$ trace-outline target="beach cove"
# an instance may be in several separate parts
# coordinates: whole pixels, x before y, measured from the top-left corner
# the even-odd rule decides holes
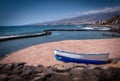
[[[51,66],[57,64],[65,64],[62,62],[57,61],[54,57],[54,52],[53,54],[54,49],[58,49],[72,52],[81,53],[87,53],[85,54],[90,53],[110,53],[109,59],[110,58],[120,58],[120,49],[119,51],[120,45],[120,38],[112,38],[110,39],[100,39],[84,40],[67,40],[55,42],[46,43],[42,44],[40,44],[33,46],[17,51],[10,54],[0,61],[0,63],[4,64],[5,63],[21,62],[25,62],[28,65],[36,66],[40,64],[41,64],[46,67],[49,66]],[[120,61],[116,66],[119,67],[120,65]]]
[[[94,30],[86,31],[76,31],[79,30],[82,28],[92,28],[90,27],[86,27],[86,25],[78,25],[80,26],[72,25],[67,25],[65,26],[59,25],[57,26],[38,26],[40,27],[36,26],[14,26],[8,27],[10,26],[5,27],[1,27],[0,30],[0,36],[1,40],[2,40],[2,38],[4,38],[9,37],[7,38],[12,40],[5,40],[3,39],[3,41],[0,41],[0,57],[3,57],[14,52],[30,47],[35,45],[47,43],[52,42],[54,42],[68,40],[80,40],[97,39],[104,39],[115,38],[119,38],[119,36],[112,36],[113,34],[115,35],[119,34],[117,32],[105,31],[106,30],[98,31]],[[58,31],[49,31],[52,33],[49,35],[44,35],[45,32],[42,31],[48,30],[46,31],[50,30],[54,30],[53,29]],[[42,34],[45,36],[38,36]],[[101,30],[101,27],[97,28],[99,29],[100,28]],[[36,37],[31,37],[34,36]],[[16,39],[11,39],[14,38]],[[61,30],[63,31],[60,31]]]
[[[1,41],[0,44],[0,81],[29,81],[58,81],[107,81],[119,81],[120,76],[120,49],[119,51],[120,45],[120,40],[119,36],[115,36],[119,33],[115,32],[107,31],[92,31],[94,30],[88,31],[76,31],[76,29],[58,29],[51,29],[44,28],[48,30],[44,30],[43,35],[44,35],[44,32],[49,32],[50,29],[52,32],[50,35],[41,36],[41,35],[41,33],[39,34],[35,32],[30,32],[34,34],[24,33],[22,34],[26,34],[24,39],[22,37],[21,39],[9,40]],[[97,54],[104,53],[110,53],[109,58],[109,60],[104,64],[97,65],[93,64],[85,64],[79,63],[81,64],[73,63],[69,63],[61,62],[56,60],[54,54],[54,49],[64,50],[65,51],[78,53],[89,54],[87,53],[93,54],[93,53]],[[10,34],[13,35],[19,36],[20,34],[18,33],[15,34]],[[31,36],[35,35],[40,35],[40,36],[36,37],[31,37]],[[31,38],[27,38],[26,36],[30,36]],[[86,27],[87,29],[90,27]],[[18,31],[16,29],[16,31],[14,33]]]

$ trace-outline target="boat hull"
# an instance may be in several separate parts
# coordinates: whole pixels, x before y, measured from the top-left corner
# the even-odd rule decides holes
[[[101,54],[75,54],[77,53],[73,54],[75,53],[70,53],[63,51],[55,50],[55,58],[59,61],[68,62],[79,63],[92,64],[105,64],[108,59],[109,53]]]

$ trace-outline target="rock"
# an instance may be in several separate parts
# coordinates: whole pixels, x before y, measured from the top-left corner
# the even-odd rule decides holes
[[[51,65],[50,67],[46,67],[43,71],[44,76],[45,75],[50,74],[54,74],[53,67]]]
[[[42,73],[34,73],[36,74],[31,74],[30,77],[32,77],[28,79],[31,79],[33,81],[33,80],[36,81],[38,78],[39,76],[39,78],[45,75]]]
[[[73,63],[67,63],[63,65],[65,66],[63,67],[71,69],[76,65]]]
[[[120,81],[120,68],[116,68],[110,67],[108,69],[104,70],[104,71],[101,75],[99,81]]]
[[[40,64],[37,66],[40,67],[44,68],[44,66]]]
[[[41,69],[43,69],[42,72],[37,72],[33,74],[30,75],[31,79],[30,77],[31,81],[44,81],[44,79],[47,79],[45,78],[53,74],[54,74],[53,68],[50,66],[49,67],[43,68]]]
[[[105,70],[109,68],[106,66],[101,66],[98,68],[102,68],[100,69]]]
[[[35,71],[35,67],[31,66],[26,66],[22,69],[22,73],[23,75],[26,74],[34,73]]]
[[[12,76],[14,77],[9,77],[9,81],[26,81],[26,80],[19,76]]]
[[[22,67],[26,64],[23,62],[19,62],[21,63],[13,63],[13,68],[18,68],[16,67],[22,68],[24,68]]]
[[[115,64],[119,62],[117,60],[113,60],[111,64]]]
[[[84,70],[85,69],[81,67],[77,67],[75,68],[74,68],[70,70],[71,74],[76,73],[74,74],[79,74],[80,72]]]
[[[10,81],[27,81],[21,77],[18,76],[14,78],[9,80]]]
[[[73,81],[84,81],[86,77],[85,70],[83,67],[77,67],[70,70],[70,72],[71,76]]]
[[[100,66],[96,65],[88,65],[90,66],[86,67],[86,69],[91,70],[96,68],[100,68]]]
[[[85,69],[91,70],[95,69],[99,69],[104,70],[108,68],[107,66],[103,66],[95,65],[90,65]]]
[[[54,65],[54,68],[53,66],[54,71],[59,72],[64,72],[69,71],[69,69],[64,67],[63,65]]]
[[[3,80],[6,81],[13,81],[11,80],[18,76],[19,75],[10,75],[8,76]],[[19,81],[19,80],[18,79],[18,81]]]
[[[80,81],[78,77],[73,77],[72,80],[75,81]]]
[[[32,74],[35,74],[35,67],[33,66],[25,66],[22,70],[21,76],[27,80],[29,80],[33,78]]]
[[[70,69],[74,67],[74,65],[69,64],[63,65],[57,64],[53,66],[54,71],[59,72],[66,72],[70,70]]]
[[[0,71],[5,65],[4,64],[0,64]]]
[[[56,74],[67,76],[70,76],[70,73],[68,72],[59,72],[57,73],[57,72],[53,74]]]
[[[36,73],[40,73],[43,72],[44,66],[40,65],[39,64],[36,68],[35,66],[35,71]]]
[[[47,75],[42,74],[41,76],[35,77],[30,81],[45,81],[53,75],[51,74],[45,74]]]
[[[105,65],[100,66],[98,65],[94,65],[88,64],[90,65],[82,64],[67,63],[65,64],[56,64],[52,67],[53,66],[49,66],[45,68],[45,67],[41,65],[35,66],[27,66],[23,65],[26,63],[11,63],[7,64],[0,64],[0,69],[1,67],[0,74],[0,81],[120,81],[120,68],[111,67],[103,66]]]
[[[13,65],[14,64],[9,63],[11,64],[6,64],[5,63],[4,68],[1,69],[1,73],[9,73],[11,69],[12,71],[13,67],[12,69]]]
[[[114,64],[118,63],[119,60],[120,62],[120,58],[111,58],[106,62],[109,63]]]
[[[99,81],[99,79],[103,71],[100,67],[96,67],[93,69],[89,69],[87,73],[89,81]]]
[[[35,68],[34,74],[33,72],[30,76],[31,78],[30,79],[34,80],[32,81],[40,80],[40,76],[41,77],[47,74],[48,73],[50,73],[48,71],[46,72],[45,73],[44,66],[38,66],[36,67]],[[43,72],[44,70],[44,74]],[[52,72],[51,71],[51,73],[52,73]]]
[[[108,59],[107,63],[110,63],[108,64],[112,63],[113,59]]]
[[[40,77],[35,77],[30,81],[42,81],[42,78]]]
[[[5,74],[0,74],[0,79],[4,79],[7,77],[7,74],[3,73]],[[2,80],[0,80],[0,81],[1,81]]]
[[[88,67],[88,65],[86,64],[74,64],[74,67]]]
[[[32,81],[47,81],[45,80],[49,78],[50,77],[51,77],[52,74],[45,74],[47,75],[42,74],[41,76],[34,77],[34,78],[30,80]]]
[[[10,64],[6,64],[4,68],[5,69],[10,70],[12,68],[13,64],[11,62]]]
[[[5,81],[5,80],[0,78],[0,81]]]
[[[9,71],[8,75],[16,74],[19,75],[22,73],[22,69],[19,69],[15,68],[14,70],[10,71]]]
[[[24,67],[25,63],[21,62],[19,63],[13,63],[13,68],[12,66],[13,70],[9,73],[9,75],[14,74],[21,74],[25,68],[25,65]]]
[[[46,77],[43,81],[72,81],[70,77],[68,76],[61,75],[57,74],[58,75],[50,75]]]

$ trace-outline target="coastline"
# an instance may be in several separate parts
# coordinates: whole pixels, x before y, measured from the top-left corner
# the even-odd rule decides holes
[[[0,60],[1,65],[2,64],[7,63],[20,62],[24,62],[28,65],[38,66],[36,65],[41,64],[46,67],[47,66],[51,66],[55,64],[65,64],[62,62],[57,61],[54,57],[53,51],[54,49],[58,49],[72,52],[81,53],[101,53],[110,52],[110,54],[109,58],[120,58],[120,53],[119,55],[120,51],[119,49],[120,47],[120,38],[113,38],[111,39],[100,39],[84,40],[67,40],[55,42],[46,43],[33,46],[26,48],[10,54]]]
[[[92,27],[96,26],[101,27],[107,27],[112,29],[110,31],[116,32],[120,33],[120,25],[109,25],[105,24],[107,25],[95,24],[88,24],[88,26],[92,26]]]

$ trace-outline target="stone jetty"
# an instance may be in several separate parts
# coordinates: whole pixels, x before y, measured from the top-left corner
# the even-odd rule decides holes
[[[26,35],[21,35],[15,36],[17,35],[3,37],[4,38],[0,38],[0,41],[10,40],[13,39],[26,38],[30,37],[43,36],[51,34],[53,32],[47,31],[43,31],[45,32],[32,34]]]
[[[22,62],[18,63],[12,63],[4,64],[0,64],[0,81],[120,81],[120,68],[118,67],[112,67],[104,66],[94,65],[78,64],[71,63],[61,64],[56,64],[52,66],[49,66],[45,67],[42,65],[33,66],[29,66]],[[111,63],[115,63],[118,61],[108,61]]]

